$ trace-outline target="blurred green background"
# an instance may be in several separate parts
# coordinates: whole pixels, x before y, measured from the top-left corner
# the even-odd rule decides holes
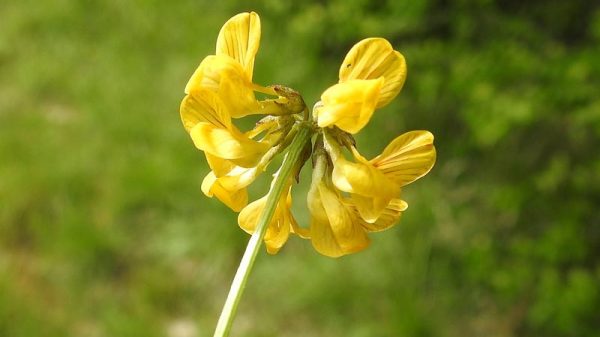
[[[121,1],[27,0],[0,2],[0,336],[157,336],[180,337],[211,336],[233,275],[248,238],[236,225],[236,215],[217,201],[201,195],[200,182],[208,170],[203,154],[195,149],[180,123],[178,109],[185,83],[203,56],[213,53],[218,30],[231,15],[252,9],[262,15],[263,37],[255,68],[255,81],[264,85],[279,83],[298,89],[312,106],[324,89],[336,82],[339,64],[351,46],[364,37],[384,36],[407,57],[409,77],[398,99],[377,113],[358,138],[360,151],[373,156],[397,135],[407,130],[426,129],[435,133],[439,160],[430,175],[403,190],[410,207],[398,227],[373,235],[369,250],[336,260],[318,255],[307,242],[294,236],[276,257],[261,253],[238,312],[233,336],[600,336],[600,6],[595,1],[453,1],[441,0],[395,1],[338,0],[334,1]],[[303,205],[308,173],[295,193],[297,218],[305,225],[308,217]],[[264,195],[269,183],[263,179],[252,190],[254,198]]]

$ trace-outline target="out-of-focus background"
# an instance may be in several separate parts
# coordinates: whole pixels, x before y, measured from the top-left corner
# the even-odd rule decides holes
[[[307,242],[294,236],[276,257],[261,253],[241,303],[233,336],[598,336],[600,305],[600,9],[595,1],[440,1],[368,1],[364,0],[302,1],[37,1],[25,0],[0,3],[0,337],[42,336],[159,336],[178,337],[211,336],[233,275],[248,238],[236,225],[236,214],[200,192],[200,182],[208,170],[203,154],[195,149],[181,125],[178,110],[185,83],[202,58],[213,52],[218,30],[227,19],[240,11],[255,10],[262,16],[263,37],[255,68],[255,81],[264,85],[283,83],[300,91],[311,106],[323,90],[336,82],[339,65],[348,49],[363,37],[384,36],[408,59],[409,75],[403,91],[393,103],[378,112],[358,138],[359,150],[373,156],[397,135],[407,130],[426,129],[435,133],[439,161],[428,176],[403,190],[409,207],[398,227],[373,235],[369,250],[337,260],[318,255]],[[295,190],[296,216],[305,225],[308,217],[302,205],[308,178]],[[251,190],[254,198],[264,195],[269,182],[263,179]]]

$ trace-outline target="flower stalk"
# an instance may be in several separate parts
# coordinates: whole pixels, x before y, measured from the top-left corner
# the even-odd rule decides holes
[[[233,280],[225,303],[218,321],[215,332],[214,337],[223,337],[228,336],[230,331],[237,308],[250,273],[268,227],[276,209],[278,201],[284,189],[286,183],[293,172],[307,142],[309,142],[313,132],[313,127],[310,122],[303,122],[298,125],[299,130],[289,146],[281,167],[275,177],[271,188],[268,194],[266,204],[257,224],[256,231],[252,234]]]

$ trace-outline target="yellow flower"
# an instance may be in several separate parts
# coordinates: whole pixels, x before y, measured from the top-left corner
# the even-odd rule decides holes
[[[294,109],[297,107],[286,105],[287,97],[281,97],[280,92],[273,88],[264,87],[252,82],[254,63],[260,42],[261,32],[260,18],[255,12],[238,14],[227,21],[222,28],[217,39],[215,55],[210,55],[204,58],[188,82],[185,88],[185,93],[190,94],[196,91],[206,89],[213,91],[219,95],[233,118],[238,118],[253,114],[265,114],[280,115],[301,112]],[[276,99],[268,99],[259,102],[255,96],[254,91],[274,96],[280,96]]]
[[[230,115],[224,103],[214,92],[206,89],[201,89],[185,97],[182,102],[180,112],[184,127],[189,133],[196,147],[209,155],[208,160],[218,161],[218,158],[227,160],[238,166],[249,168],[255,166],[272,145],[267,142],[258,142],[245,135],[232,124]]]
[[[365,39],[354,45],[345,58],[340,68],[339,75],[339,83],[327,89],[321,96],[321,103],[314,112],[319,127],[326,127],[335,126],[349,133],[354,134],[361,130],[369,121],[375,109],[387,105],[400,91],[406,78],[406,65],[404,57],[397,51],[395,51],[388,41],[382,38]]]
[[[329,144],[334,166],[332,174],[332,180],[335,187],[344,192],[350,193],[351,198],[360,216],[368,223],[376,222],[388,204],[400,194],[401,188],[426,174],[433,167],[436,157],[435,147],[433,145],[433,135],[427,131],[410,131],[396,138],[385,148],[381,155],[369,160],[360,155],[354,146],[350,146],[355,162],[345,159],[340,153],[335,150],[336,144]],[[329,143],[333,142],[329,137]]]
[[[310,235],[313,246],[319,253],[332,257],[337,257],[357,252],[367,248],[370,242],[366,232],[380,231],[390,227],[398,221],[402,212],[407,208],[407,204],[399,199],[392,199],[384,208],[380,217],[373,223],[366,222],[361,216],[353,200],[343,197],[337,189],[332,185],[328,178],[327,160],[322,157],[317,159],[313,175],[313,179],[307,199],[308,207],[311,213],[310,228]]]
[[[204,151],[211,171],[205,178],[202,185],[202,191],[209,197],[215,196],[235,211],[239,211],[249,202],[246,188],[265,169],[271,157],[265,158],[266,153],[282,141],[291,126],[289,117],[265,118],[253,130],[243,133],[233,125],[231,119],[253,114],[285,115],[301,112],[305,107],[304,102],[297,92],[281,86],[265,88],[252,82],[254,62],[260,43],[260,19],[255,12],[238,14],[227,21],[223,26],[217,39],[215,55],[210,55],[203,60],[188,82],[185,88],[186,95],[181,104],[180,111],[182,121],[197,148]],[[256,101],[254,90],[279,97],[278,98]],[[260,140],[255,140],[259,135],[263,135]]]
[[[182,122],[197,148],[203,151],[211,169],[202,182],[202,192],[210,197],[215,197],[239,214],[238,223],[245,232],[254,233],[264,210],[274,214],[269,223],[260,230],[269,253],[276,254],[291,234],[310,239],[315,249],[326,256],[338,257],[365,249],[370,243],[368,233],[387,229],[398,221],[408,204],[399,198],[402,187],[426,174],[434,164],[436,157],[432,134],[426,131],[414,131],[403,134],[392,141],[378,157],[368,160],[357,151],[353,136],[369,122],[375,110],[388,104],[400,92],[406,77],[405,58],[383,38],[368,38],[354,45],[346,56],[339,70],[339,82],[324,91],[311,116],[300,94],[293,89],[277,85],[266,87],[253,83],[253,68],[261,37],[260,20],[255,12],[237,14],[226,22],[219,33],[215,54],[204,58],[188,82],[180,109]],[[291,212],[291,186],[312,152],[314,167],[307,203],[310,213],[310,228],[299,227]],[[281,171],[287,175],[273,181],[272,191],[283,191],[272,204],[267,205],[268,195],[249,204],[247,187],[264,171],[275,156],[289,149]],[[252,114],[266,114],[251,131],[241,132],[231,120]],[[278,97],[274,99],[256,100],[255,91]],[[344,157],[343,148],[350,150],[351,157]],[[311,138],[314,133],[318,134],[314,147]]]
[[[209,165],[212,171],[206,176],[202,184],[202,191],[209,197],[215,196],[233,210],[238,212],[249,202],[246,189],[266,167],[269,161],[263,162],[264,155],[284,136],[279,122],[275,120],[258,123],[255,128],[246,133],[242,133],[232,124],[227,109],[218,95],[207,89],[200,89],[185,97],[182,103],[180,111],[184,127],[189,133],[197,148],[204,151]],[[260,141],[253,140],[260,134],[266,134]]]
[[[268,253],[272,254],[276,254],[288,239],[290,233],[295,233],[302,237],[308,237],[308,231],[299,227],[291,212],[291,206],[292,202],[291,193],[292,179],[289,179],[279,199],[273,216],[268,226],[264,239],[266,247]],[[250,234],[254,233],[257,224],[266,204],[267,196],[264,197],[249,204],[241,211],[238,217],[239,226],[245,231]]]
[[[259,47],[261,31],[259,17],[255,12],[241,13],[228,20],[223,26],[217,38],[216,55],[210,55],[203,60],[188,82],[185,88],[185,93],[189,94],[199,89],[209,89],[219,94],[228,106],[230,112],[234,118],[257,112],[259,108],[259,104],[254,96],[252,78],[255,57]]]

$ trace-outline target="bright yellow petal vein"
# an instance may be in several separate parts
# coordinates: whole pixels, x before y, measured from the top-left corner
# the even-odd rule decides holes
[[[379,169],[388,178],[398,183],[403,186],[412,182],[428,173],[434,165],[436,158],[436,151],[433,143],[434,137],[429,131],[412,131],[401,135],[392,141],[384,150],[381,155],[371,160],[372,165]]]
[[[260,44],[261,30],[260,18],[257,13],[251,12],[249,13],[241,13],[233,17],[226,22],[219,33],[216,46],[216,55],[228,55],[240,63],[245,70],[250,80],[252,79],[254,60]]]
[[[362,79],[364,80],[382,77],[386,80],[381,89],[381,96],[377,104],[377,108],[387,105],[400,91],[405,81],[407,72],[406,63],[403,55],[393,49],[390,43],[386,40],[382,38],[369,38],[361,41],[353,46],[346,56],[340,68],[339,75],[340,83],[355,79]]]

